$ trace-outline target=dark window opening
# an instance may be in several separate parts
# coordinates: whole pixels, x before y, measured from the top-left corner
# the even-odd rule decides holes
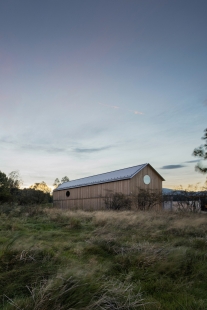
[[[70,195],[70,191],[67,191],[66,194],[67,197],[71,196]]]

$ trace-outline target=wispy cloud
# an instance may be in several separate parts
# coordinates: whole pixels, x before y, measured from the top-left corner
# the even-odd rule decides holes
[[[114,105],[115,106],[111,105],[105,104],[99,102],[99,106],[100,105],[108,107],[115,109],[124,109],[125,111],[134,112],[132,113],[142,115],[143,113],[139,111],[135,110],[133,110],[122,108],[118,106]]]
[[[34,151],[44,151],[50,153],[54,153],[65,152],[68,150],[65,148],[57,147],[53,146],[37,144],[23,144],[16,142],[12,141],[12,142],[5,141],[5,143],[9,143],[14,145],[15,148],[23,150]],[[1,143],[1,139],[0,141]],[[2,142],[4,142],[3,140]]]
[[[0,137],[0,144],[7,144],[12,146],[16,149],[25,151],[34,152],[43,152],[56,154],[61,153],[80,153],[78,154],[85,153],[94,153],[103,151],[111,148],[112,146],[111,145],[103,146],[104,147],[86,148],[81,146],[77,147],[75,147],[73,142],[71,145],[67,145],[67,147],[57,146],[51,143],[52,144],[32,143],[23,143],[19,141],[12,140],[12,137],[7,136],[4,136]]]
[[[5,137],[0,137],[0,143],[13,145],[15,148],[23,150],[34,151],[44,151],[50,153],[56,153],[65,152],[69,150],[66,148],[52,146],[48,145],[36,144],[29,143],[25,144],[18,141],[13,140],[12,138],[8,136],[3,136]]]
[[[50,153],[67,153],[73,151],[71,152],[80,153],[93,153],[103,151],[108,149],[112,147],[111,146],[107,146],[98,148],[80,148],[82,147],[76,148],[71,148],[73,147],[65,148],[52,146],[34,145],[29,144],[25,145],[22,145],[21,148],[26,150],[37,151],[42,151]]]
[[[104,146],[106,147],[94,148],[76,148],[73,150],[77,153],[91,153],[98,152],[109,149],[110,148],[112,147],[110,146]]]
[[[20,148],[25,150],[38,151],[44,151],[50,153],[56,153],[65,152],[68,150],[65,148],[51,146],[47,146],[34,144],[23,144],[25,145],[21,145]]]
[[[185,165],[167,165],[160,168],[161,169],[176,169],[186,167]]]
[[[4,143],[13,144],[14,142],[11,137],[7,136],[4,136],[0,137],[0,143]]]
[[[189,161],[184,162],[186,163],[195,163],[201,161],[199,160],[193,160]]]

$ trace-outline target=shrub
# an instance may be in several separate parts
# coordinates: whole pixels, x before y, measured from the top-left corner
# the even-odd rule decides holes
[[[162,203],[163,201],[163,199],[162,192],[158,190],[138,189],[138,191],[137,193],[133,195],[133,202],[137,209],[142,210],[149,210],[153,208],[153,207]]]
[[[4,173],[0,171],[0,201],[2,202],[6,202],[10,200],[10,194],[9,185],[9,181],[7,177]]]
[[[130,197],[127,196],[122,193],[115,193],[109,196],[105,197],[105,205],[107,209],[118,210],[122,209],[129,210],[131,209],[132,202]]]

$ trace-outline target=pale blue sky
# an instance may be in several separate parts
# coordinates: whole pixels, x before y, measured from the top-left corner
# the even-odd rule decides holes
[[[185,0],[174,1],[154,0],[91,0],[83,1],[51,0],[45,1],[8,0],[0,2],[0,170],[6,173],[19,169],[26,186],[45,180],[48,185],[52,185],[54,179],[66,175],[71,179],[78,178],[149,162],[166,180],[162,186],[167,187],[204,182],[206,177],[194,171],[195,163],[185,163],[196,159],[191,156],[193,149],[202,143],[203,130],[207,127],[207,33],[207,2],[200,0],[195,1]],[[180,168],[169,169],[172,164]]]

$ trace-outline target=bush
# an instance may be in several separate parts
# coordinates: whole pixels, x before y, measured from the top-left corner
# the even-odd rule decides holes
[[[131,195],[130,197],[122,193],[116,193],[109,195],[104,198],[105,205],[107,209],[116,210],[130,210],[132,206],[139,210],[149,210],[153,208],[154,206],[159,205],[162,203],[165,198],[163,197],[162,192],[158,190],[154,190],[138,189],[137,193]]]
[[[129,210],[131,209],[132,202],[130,197],[127,196],[122,193],[115,193],[109,196],[105,197],[105,205],[107,209],[118,210],[122,209]]]
[[[137,193],[133,195],[133,202],[137,209],[142,210],[149,210],[153,208],[154,206],[159,205],[163,202],[163,197],[162,192],[158,190],[154,190],[138,189],[138,191]]]
[[[14,194],[14,198],[20,205],[35,204],[40,204],[51,203],[52,201],[52,196],[48,193],[46,193],[40,190],[38,190],[27,188],[29,189],[25,188],[21,190],[20,189],[15,192]]]
[[[0,202],[6,203],[15,203],[19,205],[33,205],[50,203],[53,201],[51,195],[40,190],[30,189],[31,188],[17,189],[19,188],[5,189],[1,190],[1,187],[0,190]]]
[[[4,173],[0,171],[0,201],[2,202],[6,202],[10,200],[10,194],[9,185],[9,181],[7,177]]]

